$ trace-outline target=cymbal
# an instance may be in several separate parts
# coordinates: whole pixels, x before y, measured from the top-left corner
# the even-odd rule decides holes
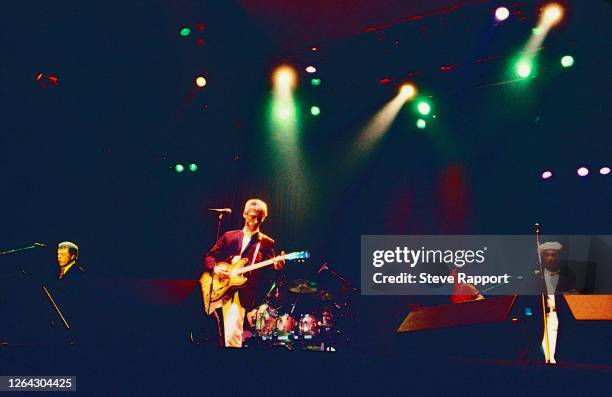
[[[317,283],[304,279],[297,279],[288,283],[288,288],[290,292],[301,294],[311,294],[317,291]]]
[[[323,290],[319,291],[314,295],[314,297],[315,299],[323,301],[328,301],[333,299],[333,295],[331,292]]]

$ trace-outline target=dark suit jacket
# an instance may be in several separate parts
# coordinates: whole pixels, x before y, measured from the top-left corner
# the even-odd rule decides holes
[[[240,289],[240,299],[242,306],[248,310],[254,307],[262,301],[275,276],[273,266],[271,266],[245,274],[248,280],[245,286]],[[230,262],[231,258],[236,255],[240,255],[243,233],[242,229],[225,232],[223,235],[204,256],[204,267],[206,271],[211,271],[217,262]],[[242,253],[241,257],[249,259],[250,265],[258,242],[260,241],[261,245],[255,262],[259,262],[275,257],[274,248],[275,244],[274,240],[260,232],[250,240],[247,249]]]
[[[559,277],[555,292],[555,294],[561,294],[575,289],[576,285],[576,278],[574,274],[568,266],[562,265],[559,270]],[[540,290],[546,293],[546,289],[543,276],[539,277]]]
[[[94,341],[89,340],[92,335],[95,335],[96,329],[96,310],[93,299],[91,287],[88,276],[84,268],[75,263],[69,270],[61,280],[57,274],[46,282],[45,285],[66,319],[70,326],[70,330],[66,330],[68,339],[75,339],[79,343],[89,343]],[[64,329],[64,326],[59,316],[53,308],[45,293],[41,291],[45,298],[48,309],[48,315],[58,329]]]
[[[59,307],[66,311],[65,316],[70,317],[73,313],[75,311],[81,306],[81,301],[84,297],[81,296],[87,282],[87,275],[84,268],[75,263],[64,276],[59,280],[59,273],[49,280],[46,285]]]

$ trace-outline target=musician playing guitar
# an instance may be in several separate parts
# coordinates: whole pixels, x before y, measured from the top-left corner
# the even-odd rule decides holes
[[[204,256],[204,266],[206,271],[212,272],[222,278],[230,276],[227,265],[219,264],[217,262],[226,261],[230,262],[242,258],[247,258],[249,265],[276,257],[274,250],[275,241],[258,230],[267,216],[268,210],[266,203],[258,199],[249,199],[245,205],[243,215],[245,222],[242,230],[227,231]],[[258,298],[262,298],[262,291],[266,288],[265,281],[269,281],[274,278],[269,267],[264,269],[252,271],[245,274],[248,279],[247,283],[238,291],[230,293],[217,303],[222,310],[225,347],[241,347],[244,322],[246,310],[254,308]],[[274,263],[274,269],[279,272],[284,266],[284,260],[279,260]]]

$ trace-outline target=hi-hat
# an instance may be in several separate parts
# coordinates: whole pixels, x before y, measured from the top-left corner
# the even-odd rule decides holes
[[[297,279],[288,283],[288,288],[290,292],[301,294],[311,294],[317,291],[316,283],[305,279]]]

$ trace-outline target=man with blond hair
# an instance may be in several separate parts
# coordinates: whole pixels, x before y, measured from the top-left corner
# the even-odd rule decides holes
[[[257,263],[275,257],[275,241],[260,231],[261,225],[268,215],[268,205],[260,199],[248,199],[243,210],[244,226],[241,230],[235,230],[224,233],[208,252],[204,256],[204,266],[206,271],[215,273],[223,277],[228,276],[228,268],[217,264],[217,262],[224,261],[232,262],[232,258],[247,258],[250,264]],[[247,310],[251,310],[263,298],[262,293],[268,285],[265,281],[273,278],[269,268],[265,268],[244,274],[248,279],[247,284],[237,292],[223,298],[221,310],[223,318],[224,341],[225,347],[241,347],[245,315]],[[284,265],[284,261],[279,261],[274,264],[275,271],[280,271]]]

